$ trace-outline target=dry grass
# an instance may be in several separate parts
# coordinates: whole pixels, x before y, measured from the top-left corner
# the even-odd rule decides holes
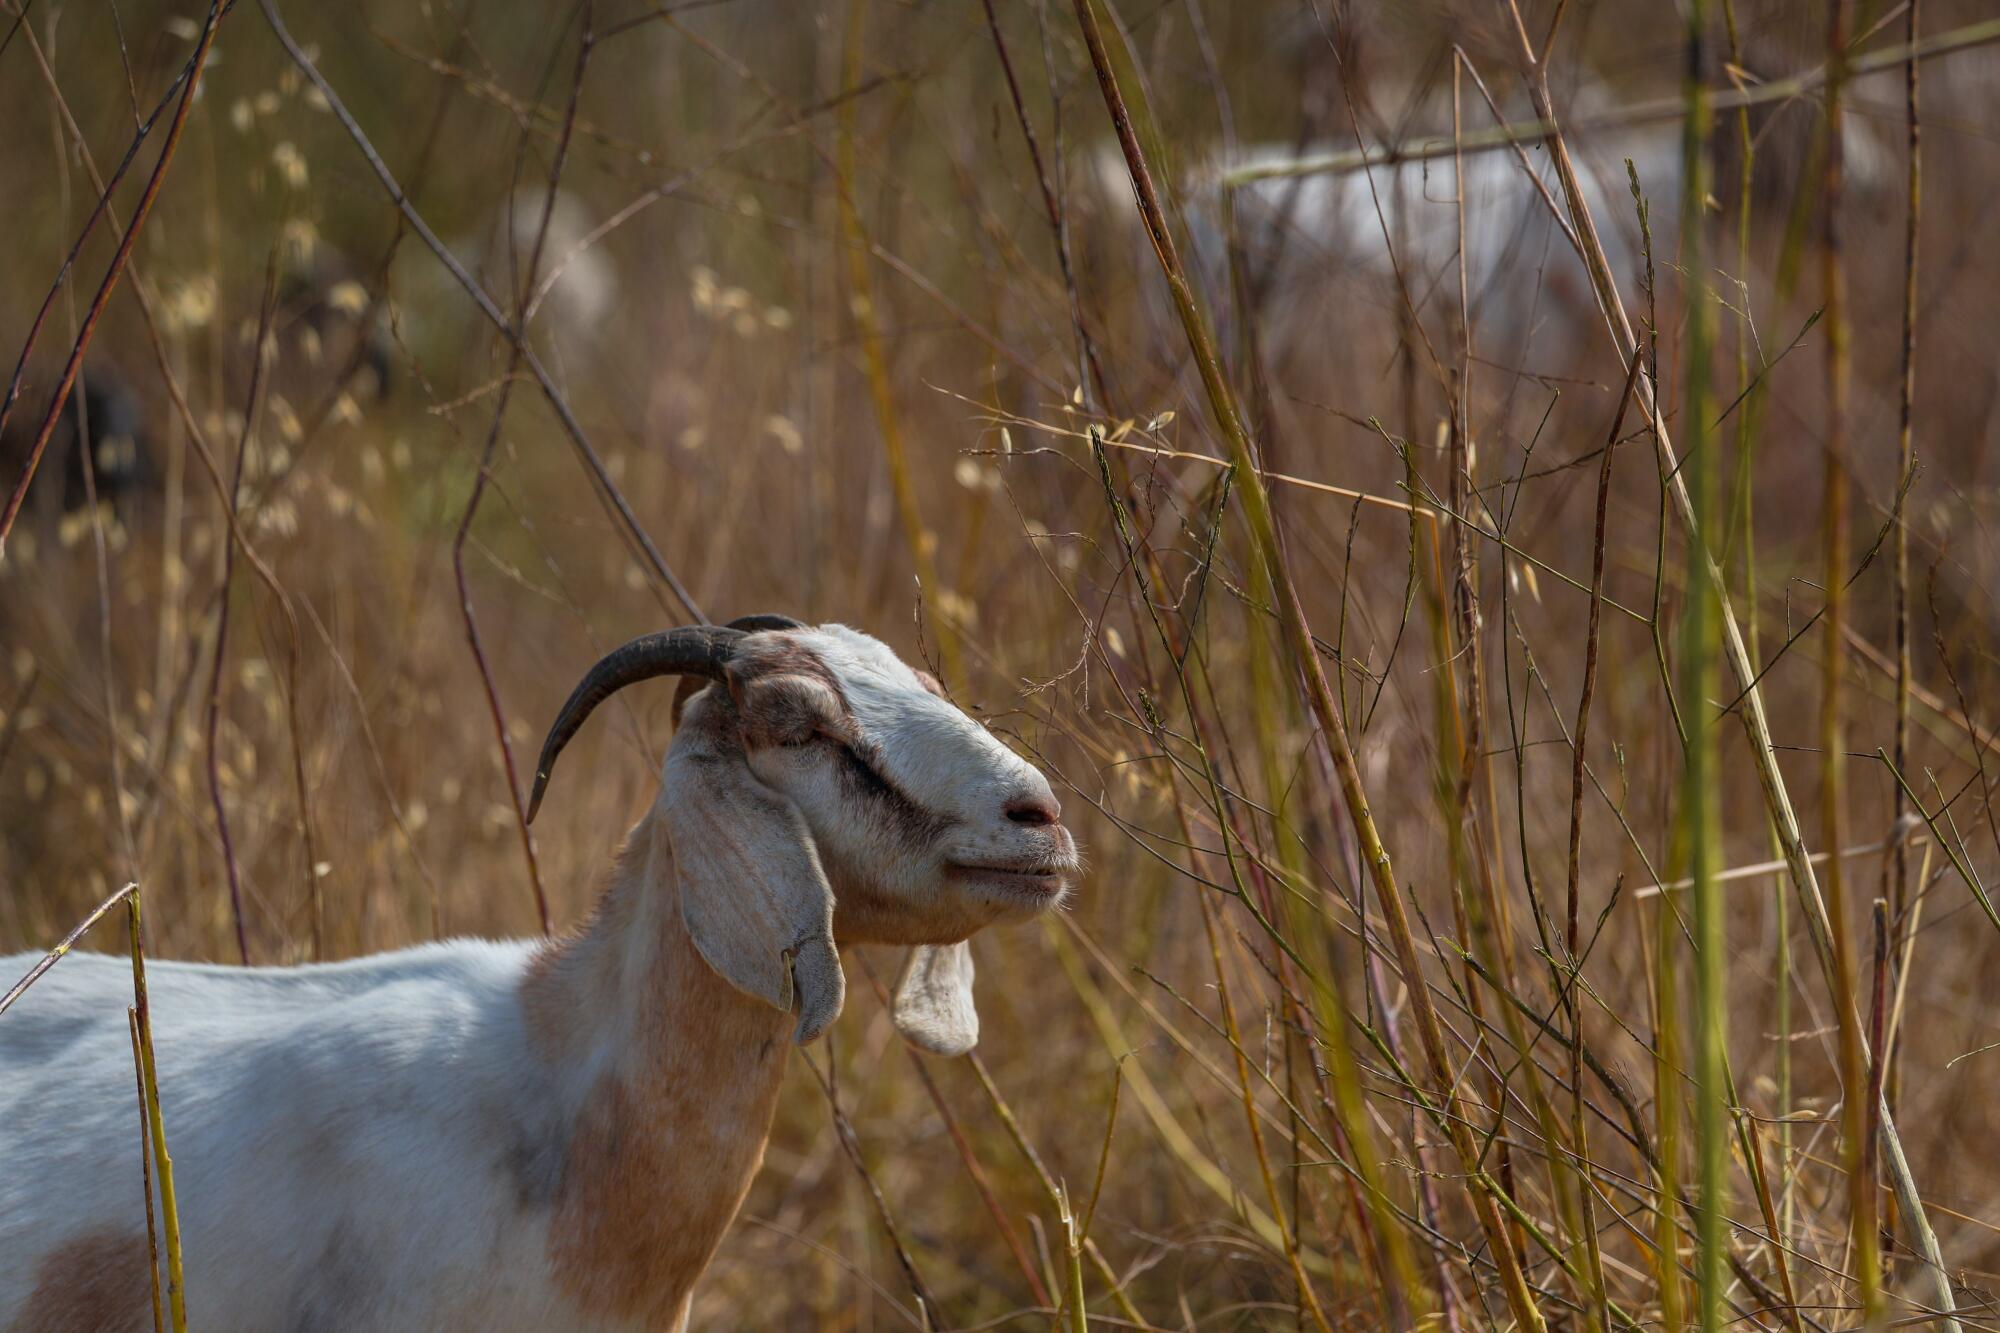
[[[1824,70],[1830,15],[1820,0],[1715,0],[1700,100],[1681,87],[1688,38],[1667,6],[1447,1],[1343,18],[1326,2],[593,4],[317,10],[281,3],[296,60],[254,5],[228,12],[160,193],[81,364],[129,383],[146,409],[154,477],[65,517],[66,462],[51,454],[0,560],[0,951],[48,946],[123,881],[145,883],[152,956],[291,962],[574,921],[655,781],[671,696],[634,694],[581,747],[582,783],[524,832],[515,766],[583,665],[624,636],[689,617],[766,610],[860,625],[931,661],[964,701],[1055,777],[1091,865],[1073,913],[980,941],[982,1051],[943,1063],[901,1048],[871,985],[896,958],[852,957],[849,1014],[793,1076],[762,1176],[696,1299],[698,1327],[899,1328],[924,1300],[937,1326],[1363,1327],[1910,1326],[1937,1304],[1881,1125],[1888,1110],[1968,1329],[1999,1325],[1994,1021],[1981,1008],[2000,929],[1984,886],[1998,865],[1993,437],[1997,59],[1983,8],[1944,0],[1845,13],[1855,77]],[[0,4],[0,176],[19,200],[0,267],[0,346],[17,350],[112,171],[195,50],[201,14]],[[38,333],[8,436],[38,426],[159,150],[150,135]],[[1378,167],[1331,230],[1310,217],[1324,175],[1244,185],[1228,212],[1209,182],[1231,143],[1316,157],[1424,142],[1427,169]],[[1653,160],[1609,125],[1661,99],[1714,103],[1687,164],[1712,176],[1685,211],[1678,123]],[[1483,186],[1457,198],[1454,158],[1543,180],[1515,226]],[[1847,104],[1839,228],[1825,226],[1827,85]],[[1920,197],[1899,46],[1947,47],[1922,65]],[[294,290],[304,272],[382,330],[371,347]],[[1151,182],[1157,243],[1132,205],[1134,167]],[[1495,105],[1513,127],[1562,136],[1494,147]]]

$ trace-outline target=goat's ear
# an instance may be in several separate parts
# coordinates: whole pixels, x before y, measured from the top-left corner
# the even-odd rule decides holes
[[[979,1025],[972,992],[974,967],[968,942],[940,946],[920,945],[913,949],[895,990],[892,1012],[894,1023],[905,1038],[922,1049],[952,1057],[970,1052],[978,1041]]]
[[[749,769],[734,727],[720,714],[727,705],[718,701],[689,709],[689,720],[671,748],[665,767],[661,811],[674,849],[684,923],[705,962],[738,990],[798,1016],[794,1039],[801,1045],[820,1035],[837,1017],[844,1001],[844,977],[832,935],[833,895],[803,816],[788,798],[759,782]]]

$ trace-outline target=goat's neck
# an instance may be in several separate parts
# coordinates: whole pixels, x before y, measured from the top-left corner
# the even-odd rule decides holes
[[[670,1324],[733,1217],[761,1160],[785,1066],[792,1017],[737,991],[705,964],[684,926],[671,842],[658,819],[642,819],[619,854],[610,883],[582,931],[537,954],[522,989],[532,1040],[569,1092],[548,1251],[558,1280],[591,1314]]]

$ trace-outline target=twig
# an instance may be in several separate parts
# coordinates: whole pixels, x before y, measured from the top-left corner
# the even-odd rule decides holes
[[[1922,169],[1918,63],[1912,60],[1905,68],[1907,178],[1902,326],[1902,370],[1899,386],[1898,468],[1906,491],[1915,468],[1913,425],[1917,358],[1918,272]],[[1893,550],[1892,599],[1895,624],[1895,707],[1893,757],[1897,771],[1907,771],[1913,676],[1912,672],[1908,523],[1899,504]],[[1891,863],[1890,909],[1897,931],[1909,930],[1908,849],[1904,840],[1898,842]],[[1921,0],[1909,0],[1905,31],[1910,45],[1919,39]],[[1895,1104],[1898,1081],[1893,1050],[1886,1055],[1888,1066],[1884,1087],[1889,1104]],[[1900,784],[1891,795],[1891,826],[1896,826],[1908,812]]]
[[[501,759],[502,772],[528,873],[538,925],[545,936],[552,932],[549,908],[506,724],[505,711],[483,647],[465,568],[464,549],[492,471],[493,462],[526,342],[520,340],[510,342],[507,367],[501,379],[491,425],[487,433],[472,488],[452,543],[452,565],[466,640],[478,672]],[[520,283],[515,324],[525,330],[529,317],[529,295],[534,289],[575,124],[587,66],[596,41],[593,0],[584,0],[578,49],[571,90],[525,272]]]
[[[1718,882],[1733,882],[1785,872],[1788,864],[1784,859],[1774,859],[1719,871],[1715,877]],[[1627,896],[1633,899],[1643,899],[1692,887],[1693,879],[1682,879],[1643,886]],[[1883,841],[1842,848],[1837,855],[1849,859],[1877,854],[1892,847],[1892,841]],[[1822,864],[1831,859],[1835,853],[1822,851],[1810,854],[1812,864]]]
[[[996,1196],[984,1168],[917,1048],[905,1040],[904,1045],[911,1063],[945,1126],[987,1211],[1022,1271],[1034,1301],[1041,1306],[1051,1305],[1051,1298],[1012,1222]],[[892,1002],[888,989],[884,986],[871,961],[864,955],[858,955],[862,970],[886,1010]]]
[[[1066,1190],[1059,1193],[1059,1218],[1063,1231],[1067,1280],[1063,1304],[1058,1311],[1058,1318],[1067,1313],[1070,1333],[1088,1333],[1088,1319],[1084,1292],[1080,1237],[1082,1233]]]
[[[850,98],[839,107],[834,176],[845,260],[845,283],[870,399],[882,445],[899,523],[919,587],[918,610],[932,608],[943,679],[949,691],[965,687],[957,632],[951,617],[941,614],[943,588],[935,559],[937,539],[922,517],[889,373],[888,356],[881,330],[868,259],[872,246],[858,209],[856,165],[857,103]],[[842,49],[842,84],[850,89],[859,82],[867,0],[851,0]]]
[[[241,965],[250,964],[239,866],[220,782],[218,737],[229,630],[232,581],[237,542],[222,542],[216,635],[205,717],[206,753],[205,769],[227,876],[234,931]],[[223,502],[232,521],[237,517],[246,456],[258,421],[263,378],[269,359],[266,345],[275,304],[275,253],[268,264],[256,341],[253,346],[251,380],[229,488]],[[322,914],[319,909],[318,878],[310,866],[314,958],[322,957]]]
[[[81,328],[37,432],[22,473],[0,511],[0,551],[4,551],[5,543],[77,377],[98,322],[130,258],[175,155],[220,22],[225,12],[223,0],[212,0],[191,61],[191,69],[154,170],[149,177],[127,229],[86,312]],[[9,387],[9,401],[18,389],[18,368],[15,385]]]
[[[1846,435],[1851,372],[1841,211],[1844,182],[1843,96],[1846,82],[1847,0],[1827,0],[1827,52],[1831,76],[1827,84],[1825,168],[1821,202],[1820,257],[1825,308],[1827,407],[1823,532],[1828,647],[1822,662],[1820,726],[1822,827],[1831,846],[1846,843],[1846,721],[1843,709],[1845,655],[1839,651],[1846,611],[1851,499]],[[1849,1233],[1864,1322],[1871,1330],[1881,1327],[1885,1312],[1874,1184],[1863,1168],[1869,1159],[1870,1106],[1851,1094],[1842,1100],[1842,1157],[1849,1188]],[[1871,1063],[1857,987],[1858,968],[1850,935],[1849,888],[1843,859],[1827,862],[1826,903],[1835,972],[1832,977],[1842,1087],[1867,1088]]]
[[[0,1016],[4,1014],[22,995],[74,948],[84,934],[121,903],[127,908],[129,947],[134,979],[134,1001],[129,1019],[134,1031],[142,1107],[151,1143],[153,1168],[157,1173],[168,1257],[169,1301],[173,1333],[186,1333],[182,1259],[176,1198],[157,1085],[141,940],[140,891],[137,882],[129,882],[98,905],[0,998]],[[148,1178],[147,1191],[150,1239],[152,1183]],[[155,1268],[155,1308],[157,1317],[157,1272]]]
[[[4,395],[0,395],[0,430],[4,430],[22,388],[28,362],[45,322],[99,219],[111,216],[111,198],[137,156],[139,149],[195,68],[192,56],[163,94],[150,116],[138,126],[109,183],[97,180],[99,199],[70,249],[28,330]],[[35,52],[46,79],[49,75],[38,44],[25,20],[30,5],[24,4],[8,37],[10,43],[15,32],[27,31],[31,50]],[[0,51],[4,51],[7,42],[0,42]]]
[[[1101,402],[1107,391],[1104,372],[1095,346],[1087,331],[1071,259],[1067,217],[1042,156],[1040,145],[1027,111],[1009,52],[1000,27],[993,0],[982,0],[987,22],[1015,114],[1032,164],[1053,235],[1056,255],[1069,304],[1072,326],[1078,347],[1080,383],[1090,385]]]
[[[159,1273],[159,1242],[153,1195],[149,1107],[146,1095],[143,1059],[136,1006],[128,1006],[128,1025],[131,1042],[141,1133],[142,1186],[144,1191],[149,1261],[149,1285],[155,1333],[163,1333],[165,1322]]]
[[[72,950],[84,934],[112,909],[137,891],[136,883],[129,883],[108,897],[94,909],[0,998],[0,1016],[4,1014],[36,981]]]
[[[687,617],[706,624],[707,619],[659,551],[613,479],[567,401],[526,339],[526,331],[514,325],[423,219],[348,108],[305,50],[295,41],[277,11],[275,0],[258,0],[268,23],[291,59],[322,96],[408,224],[466,292],[486,318],[513,344],[552,408],[604,502],[645,561],[657,582],[666,587]]]
[[[229,489],[202,426],[189,403],[168,354],[152,304],[135,260],[132,292],[141,310],[149,342],[169,396],[221,503],[233,539],[279,606],[287,628],[287,665],[286,714],[292,749],[293,785],[305,855],[303,862],[309,900],[318,901],[317,864],[310,802],[304,768],[304,743],[298,715],[299,636],[296,615],[288,594],[251,543],[229,498]],[[111,188],[98,173],[88,143],[65,101],[47,57],[29,29],[27,42],[77,156],[99,190],[102,215],[123,244],[132,233],[121,229],[110,203]],[[171,87],[159,106],[162,111],[172,95]],[[183,71],[183,79],[193,70],[192,61]]]
[[[1705,203],[1711,188],[1709,145],[1713,114],[1705,81],[1709,59],[1708,9],[1704,0],[1695,0],[1687,7],[1680,235],[1681,266],[1695,281],[1687,312],[1684,387],[1686,484],[1700,537],[1687,545],[1689,594],[1680,625],[1679,681],[1690,711],[1679,798],[1678,833],[1693,878],[1696,1015],[1694,1086],[1700,1211],[1697,1215],[1697,1301],[1701,1328],[1710,1333],[1723,1327],[1725,1262],[1729,1249],[1729,1117],[1735,1101],[1728,1054],[1727,907],[1717,877],[1723,846],[1717,716],[1699,711],[1720,690],[1719,604],[1722,584],[1701,579],[1706,535],[1720,526],[1719,435],[1711,419],[1715,305],[1708,297]],[[1667,1020],[1668,910],[1660,913],[1662,1022]],[[1675,1096],[1664,1078],[1656,1085],[1663,1102]]]
[[[832,1115],[838,1141],[869,1195],[880,1221],[908,1281],[921,1318],[926,1328],[936,1327],[939,1316],[939,1306],[915,1266],[880,1188],[866,1164],[851,1124],[841,1107],[833,1083],[809,1053],[802,1058],[826,1096]]]
[[[146,1116],[152,1140],[154,1164],[160,1195],[160,1214],[165,1236],[168,1266],[168,1301],[173,1333],[187,1333],[188,1324],[185,1306],[185,1285],[180,1228],[172,1161],[168,1146],[159,1092],[143,959],[140,894],[136,883],[128,886],[127,911],[134,990],[134,1004]]]
[[[1591,594],[1586,633],[1585,662],[1572,739],[1572,782],[1565,897],[1564,964],[1570,975],[1563,987],[1570,1029],[1571,1147],[1580,1162],[1590,1161],[1582,1075],[1582,1009],[1574,993],[1580,965],[1579,891],[1582,808],[1589,723],[1598,670],[1609,498],[1615,447],[1643,358],[1632,356],[1600,463],[1593,530]],[[1601,1253],[1595,1222],[1594,1189],[1588,1180],[1580,1178],[1581,1229],[1585,1244],[1586,1271],[1591,1280],[1588,1293],[1600,1328],[1609,1322]]]

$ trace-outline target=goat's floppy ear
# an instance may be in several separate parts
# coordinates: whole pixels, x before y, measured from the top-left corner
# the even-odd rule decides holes
[[[734,987],[779,1009],[799,1014],[794,1040],[803,1045],[819,1035],[838,1016],[844,1000],[844,976],[832,937],[833,895],[802,814],[789,799],[759,782],[749,769],[738,737],[724,714],[728,702],[706,697],[695,702],[665,764],[661,811],[674,848],[684,922],[703,960]]]
[[[907,1040],[927,1051],[950,1056],[963,1055],[975,1047],[980,1029],[972,993],[974,967],[968,943],[961,942],[944,946],[918,945],[913,949],[895,991],[892,1014],[896,1026]]]

